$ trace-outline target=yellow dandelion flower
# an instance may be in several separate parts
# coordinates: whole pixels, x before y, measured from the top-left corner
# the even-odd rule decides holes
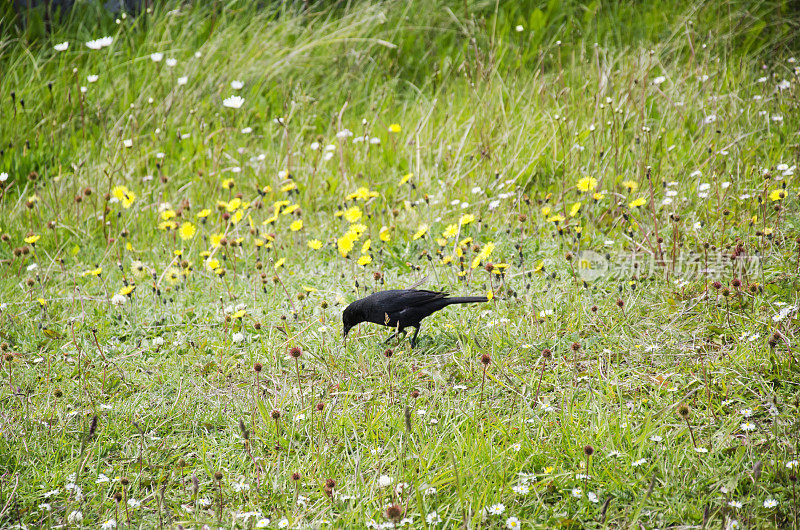
[[[410,180],[413,176],[413,173],[407,173],[401,177],[399,181],[399,185],[401,185],[405,184],[410,181]]]
[[[371,191],[365,187],[360,187],[354,192],[349,194],[346,198],[348,200],[367,200],[374,197],[378,197],[378,193],[375,191]]]
[[[343,214],[346,220],[350,223],[355,223],[361,219],[363,214],[362,210],[358,206],[353,206],[345,210]]]
[[[225,209],[230,213],[232,213],[239,209],[242,205],[242,202],[240,198],[236,197],[232,199],[232,200],[225,204]]]
[[[494,292],[490,290],[486,292],[486,297],[490,302],[494,297]]]
[[[770,200],[774,202],[779,201],[785,198],[787,194],[785,190],[781,189],[776,189],[772,191],[771,191],[769,195]]]
[[[222,240],[225,236],[221,233],[216,233],[218,234],[213,234],[210,236],[210,240],[212,248],[215,248],[220,246]]]
[[[101,266],[96,268],[87,270],[82,273],[82,277],[92,276],[96,277],[101,275],[103,270]]]
[[[475,220],[475,216],[471,214],[465,214],[461,216],[460,221],[459,220],[460,225],[465,226],[471,223]]]
[[[135,200],[136,196],[133,192],[125,186],[121,185],[112,188],[112,196],[116,199],[122,204],[124,209],[129,209]]]
[[[277,214],[275,214],[266,219],[262,222],[262,225],[268,225],[273,223],[277,221],[278,217]]]
[[[37,300],[40,305],[40,306],[44,307],[46,306],[48,302],[44,299],[40,297],[41,298],[37,298]]]
[[[453,224],[449,224],[446,228],[442,235],[445,239],[449,239],[454,237],[458,234],[459,230],[457,225]]]
[[[307,242],[307,245],[310,249],[315,250],[319,250],[323,245],[323,244],[320,240],[316,239],[312,239]]]
[[[165,221],[172,219],[176,217],[176,213],[173,209],[168,209],[161,212],[161,219]]]
[[[439,237],[435,239],[435,240],[438,245],[442,247],[445,247],[448,243],[446,239],[441,237]]]
[[[211,211],[210,209],[206,208],[201,210],[201,211],[197,213],[197,217],[201,219],[205,219],[206,218],[210,215]]]
[[[220,263],[219,260],[215,259],[210,259],[206,261],[206,266],[208,270],[213,271],[214,271],[220,267]]]
[[[41,236],[36,234],[32,234],[24,238],[24,242],[28,244],[35,245],[35,243],[39,240]]]
[[[265,243],[265,242],[263,239],[257,238],[254,240],[254,244],[258,247],[263,247]]]
[[[622,181],[622,186],[627,189],[628,189],[630,193],[638,189],[638,183],[635,181],[631,180],[627,180],[623,182]]]
[[[546,217],[549,216],[552,210],[553,209],[549,206],[544,206],[541,210],[541,212],[542,216]]]
[[[367,239],[363,244],[361,248],[361,252],[363,253],[367,253],[370,249],[371,245],[371,239]]]
[[[441,264],[444,265],[446,265],[452,262],[453,259],[452,256],[446,256],[441,260]]]
[[[175,285],[179,281],[181,277],[180,271],[175,267],[169,267],[166,272],[165,276],[167,283],[171,285]]]
[[[593,194],[593,200],[595,201],[599,201],[601,200],[606,196],[602,193],[597,192]]]
[[[472,237],[469,237],[462,239],[458,244],[459,247],[465,247],[473,242],[473,238]]]
[[[290,201],[286,200],[281,200],[273,203],[273,209],[276,215],[282,210],[280,209],[291,204]]]
[[[354,224],[353,224],[349,227],[348,231],[353,232],[355,235],[356,239],[360,238],[366,230],[367,228],[365,225],[358,223]]]
[[[195,235],[196,231],[196,227],[192,223],[187,221],[187,222],[182,223],[178,232],[181,239],[185,241],[191,239]]]
[[[401,132],[401,125],[397,123],[391,123],[388,129],[390,133],[397,133]]]
[[[244,215],[244,211],[240,209],[239,208],[230,218],[230,222],[235,225],[239,223],[242,219]]]
[[[598,182],[596,178],[592,177],[584,177],[577,182],[577,189],[582,192],[587,192],[593,190],[597,187]]]
[[[389,242],[391,238],[391,236],[389,228],[385,226],[382,226],[379,232],[379,239],[384,242]]]
[[[296,232],[302,229],[303,227],[303,221],[302,219],[298,219],[291,223],[290,228],[291,232]]]
[[[288,183],[283,185],[280,189],[280,191],[286,193],[297,189],[297,185],[296,182],[292,181]]]
[[[168,221],[164,221],[160,222],[158,226],[159,230],[165,230],[163,231],[173,230],[177,228],[177,225],[175,221],[170,220]]]
[[[123,287],[119,290],[119,294],[123,296],[128,296],[132,294],[135,289],[135,285],[128,285]]]
[[[565,219],[562,215],[558,214],[548,217],[546,221],[551,222],[557,224],[564,221]]]
[[[646,204],[646,200],[642,197],[639,197],[629,203],[629,208],[634,209],[640,207]]]
[[[428,231],[429,228],[427,224],[421,224],[418,228],[414,235],[412,236],[412,240],[417,240],[425,236],[425,235]]]
[[[540,260],[533,270],[534,273],[541,273],[544,269],[544,260]]]
[[[286,261],[286,258],[280,258],[274,265],[274,269],[278,269],[284,265]]]
[[[357,238],[356,233],[349,231],[341,237],[337,239],[337,246],[338,250],[343,257],[346,257],[353,248],[355,242]]]
[[[245,309],[241,309],[231,314],[231,318],[234,319],[239,319],[243,318],[246,314],[246,310]]]
[[[358,265],[362,266],[366,266],[372,262],[372,257],[368,254],[363,254],[365,255],[361,255],[357,261]]]
[[[581,208],[582,204],[581,202],[575,202],[570,209],[569,213],[570,217],[575,217],[579,212]]]
[[[234,187],[235,184],[234,179],[230,178],[228,179],[224,179],[221,184],[222,188],[228,190]]]
[[[300,208],[298,204],[291,204],[282,210],[282,215],[288,215],[293,213],[299,209]]]

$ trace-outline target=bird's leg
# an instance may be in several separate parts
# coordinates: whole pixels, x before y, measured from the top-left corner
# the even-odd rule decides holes
[[[411,339],[411,347],[412,349],[415,347],[417,339],[417,336],[419,332],[420,327],[415,327],[415,331]]]

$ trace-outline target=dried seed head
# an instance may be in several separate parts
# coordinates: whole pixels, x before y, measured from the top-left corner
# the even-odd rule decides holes
[[[419,391],[415,389],[410,394],[413,399],[417,399],[420,395],[420,393]]]
[[[574,342],[571,346],[571,348],[573,352],[578,352],[576,351],[580,350],[581,346],[578,342]]]
[[[316,410],[321,413],[324,409],[325,405],[323,402],[319,402],[316,406]]]
[[[120,482],[122,485],[123,486],[127,486],[129,483],[129,479],[126,477],[122,477],[120,480]]]
[[[721,282],[719,281],[714,281],[712,285],[716,290],[719,290],[722,286]]]
[[[121,502],[123,496],[121,492],[115,492],[113,495],[114,500],[117,502]]]
[[[256,373],[260,373],[262,371],[263,367],[263,365],[259,362],[255,362],[253,368]]]
[[[734,278],[731,283],[732,286],[737,289],[742,286],[741,282],[742,281],[737,278]]]
[[[275,409],[274,408],[271,412],[271,417],[273,420],[277,420],[281,417],[281,413],[279,410]]]
[[[594,449],[593,446],[589,445],[586,445],[584,448],[584,452],[586,456],[590,456],[594,453]]]
[[[289,352],[290,356],[296,359],[300,357],[301,356],[303,352],[301,347],[295,346],[291,348],[290,348]]]
[[[404,509],[398,504],[395,503],[388,506],[386,510],[386,514],[388,519],[395,520],[395,521],[401,519],[404,513]]]
[[[291,474],[291,479],[296,482],[300,480],[301,476],[299,472],[295,472]]]
[[[217,471],[214,475],[214,479],[218,482],[220,482],[223,478],[223,474],[221,471]]]
[[[617,299],[616,304],[619,308],[624,308],[624,301],[621,299]]]
[[[481,363],[485,366],[487,366],[491,361],[491,356],[488,354],[484,353],[481,357]]]
[[[552,357],[552,352],[550,348],[544,348],[541,353],[542,357],[546,359],[551,359]]]
[[[386,349],[384,352],[384,356],[388,358],[391,358],[393,354],[393,350],[391,349]]]
[[[325,487],[327,487],[331,489],[334,489],[336,486],[336,482],[334,479],[330,478],[327,478],[325,482]]]
[[[690,414],[690,410],[689,406],[685,404],[681,404],[678,408],[678,412],[680,416],[684,419],[688,419],[688,418]]]

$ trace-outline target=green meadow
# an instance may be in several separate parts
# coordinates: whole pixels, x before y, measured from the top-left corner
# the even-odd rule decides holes
[[[798,528],[800,436],[800,172],[800,29],[796,1],[551,1],[267,2],[230,1],[158,2],[139,14],[109,13],[96,2],[80,1],[68,12],[0,10],[0,528],[571,528]],[[342,340],[342,308],[373,291],[412,287],[488,297],[490,302],[447,308],[424,320],[416,348],[405,338],[384,343],[391,329],[363,323]]]

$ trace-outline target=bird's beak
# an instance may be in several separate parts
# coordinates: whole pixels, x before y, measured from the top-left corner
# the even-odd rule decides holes
[[[346,346],[346,344],[347,336],[351,328],[352,327],[344,327],[343,330],[343,341],[345,348]]]

